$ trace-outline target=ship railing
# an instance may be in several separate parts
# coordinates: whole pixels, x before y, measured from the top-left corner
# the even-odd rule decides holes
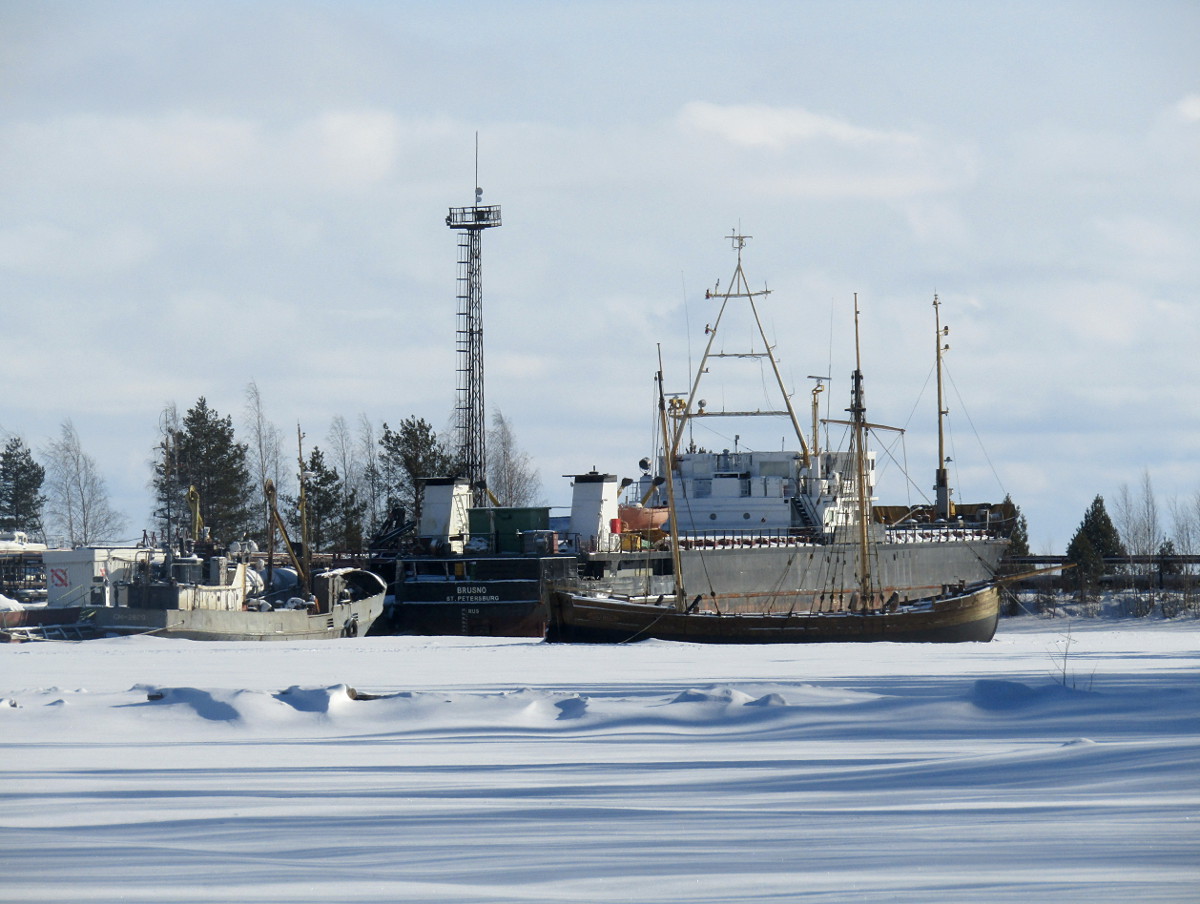
[[[948,542],[973,542],[995,539],[996,533],[980,527],[973,527],[951,523],[937,524],[919,523],[895,525],[887,528],[884,537],[884,542],[899,543],[927,542],[931,543]]]
[[[637,601],[645,597],[641,595],[637,595],[612,588],[610,582],[603,579],[591,578],[576,574],[556,578],[550,582],[550,589],[559,592],[563,592],[580,596],[597,595],[616,600],[629,601]]]
[[[678,535],[679,549],[717,549],[734,548],[793,547],[819,545],[828,541],[828,535],[814,529],[776,529],[772,530],[734,530],[692,531]]]
[[[601,552],[619,552],[622,548],[622,537],[627,535],[620,533],[607,533],[587,536],[577,533],[559,533],[558,552],[572,554],[585,554]],[[628,534],[637,533],[632,531]]]

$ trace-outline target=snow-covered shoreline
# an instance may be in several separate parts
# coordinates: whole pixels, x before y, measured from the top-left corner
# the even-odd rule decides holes
[[[0,716],[5,772],[0,828],[5,900],[152,901],[1031,901],[1194,901],[1200,803],[1200,623],[1193,620],[1021,619],[1006,619],[992,644],[711,647],[651,642],[626,646],[553,646],[526,639],[390,637],[307,644],[198,643],[147,638],[0,646]]]

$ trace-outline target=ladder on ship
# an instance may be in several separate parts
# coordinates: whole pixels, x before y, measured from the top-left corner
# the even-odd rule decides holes
[[[4,641],[14,643],[36,641],[61,641],[74,642],[101,638],[101,634],[94,626],[85,624],[67,624],[63,625],[37,625],[5,628],[0,631],[0,636]]]

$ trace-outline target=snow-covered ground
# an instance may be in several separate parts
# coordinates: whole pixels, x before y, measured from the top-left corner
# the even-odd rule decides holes
[[[372,638],[304,644],[199,643],[148,638],[0,646],[0,755],[0,900],[92,902],[956,902],[1196,902],[1200,896],[1200,621],[1019,618],[1006,620],[988,645],[702,646],[650,642],[627,646],[553,646],[526,639]]]

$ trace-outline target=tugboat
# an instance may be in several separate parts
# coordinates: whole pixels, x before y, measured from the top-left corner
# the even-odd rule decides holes
[[[467,477],[426,478],[420,523],[406,520],[402,512],[396,511],[372,544],[374,568],[392,574],[391,597],[375,633],[433,635],[543,637],[548,619],[548,590],[552,583],[574,576],[578,562],[571,539],[550,528],[548,507],[472,507],[472,489]]]

